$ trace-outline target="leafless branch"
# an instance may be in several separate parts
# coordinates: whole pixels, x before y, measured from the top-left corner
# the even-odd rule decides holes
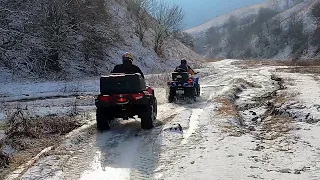
[[[155,33],[154,48],[155,52],[159,55],[163,54],[162,53],[162,46],[164,41],[172,35],[177,32],[181,31],[182,27],[182,23],[184,18],[184,14],[182,10],[183,9],[176,5],[171,5],[162,0],[159,1],[155,1],[152,3],[154,8],[152,9],[151,13],[154,18],[155,18],[156,22],[153,26],[152,26]]]

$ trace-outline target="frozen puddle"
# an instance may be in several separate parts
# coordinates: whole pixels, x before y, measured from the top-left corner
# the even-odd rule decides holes
[[[87,179],[94,180],[130,180],[130,174],[133,164],[134,160],[136,156],[141,139],[139,138],[130,138],[130,139],[121,143],[116,149],[118,153],[114,155],[106,149],[104,151],[98,150],[95,155],[94,159],[91,165],[90,171],[84,172],[82,176],[81,175],[81,180],[89,180]]]
[[[87,172],[85,172],[83,176],[82,175],[81,180],[95,179],[96,180],[129,180],[130,178],[130,168],[120,168],[106,167],[102,167],[101,164],[101,156],[102,156],[101,152],[97,152],[93,162],[93,164],[91,168],[95,171]]]

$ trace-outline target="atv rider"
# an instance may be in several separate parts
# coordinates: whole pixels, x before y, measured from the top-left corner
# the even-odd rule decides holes
[[[184,58],[183,60],[182,58],[181,63],[179,66],[178,65],[174,71],[175,72],[187,72],[192,75],[195,75],[196,74],[193,70],[188,64],[187,66],[187,62]]]
[[[123,54],[122,59],[123,63],[115,66],[111,73],[119,73],[132,74],[137,73],[141,74],[141,75],[144,80],[144,75],[139,67],[135,65],[133,65],[133,56],[128,52],[127,52]]]
[[[193,75],[198,74],[188,65],[187,64],[187,60],[185,59],[183,59],[182,58],[181,63],[179,66],[178,65],[174,71],[175,72],[188,72],[188,74]],[[198,82],[198,79],[194,79],[194,77],[193,80],[195,80],[196,84],[197,94],[198,97],[200,94],[200,86]]]

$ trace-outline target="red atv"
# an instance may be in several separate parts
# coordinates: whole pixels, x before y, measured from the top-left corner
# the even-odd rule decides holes
[[[102,76],[100,79],[100,93],[95,101],[95,104],[97,108],[96,113],[97,129],[101,131],[108,130],[110,129],[110,122],[116,118],[122,118],[123,120],[127,120],[134,117],[136,114],[141,120],[141,125],[142,129],[152,129],[157,115],[157,100],[153,89],[147,86],[144,80],[141,75],[137,73],[138,74],[112,74],[108,76]]]

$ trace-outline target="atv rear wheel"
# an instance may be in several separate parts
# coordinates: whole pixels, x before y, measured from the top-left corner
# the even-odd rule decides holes
[[[167,98],[168,96],[168,102],[170,103],[174,103],[175,101],[176,96],[175,98],[176,94],[176,88],[169,88],[169,92]]]
[[[157,100],[158,99],[154,98],[154,105],[153,103],[154,111],[154,120],[156,120],[157,116],[157,109],[158,111],[157,104]]]
[[[169,103],[173,103],[175,99],[175,97],[170,96],[169,95],[168,100]]]
[[[106,109],[98,108],[97,108],[96,112],[96,116],[97,128],[99,131],[103,131],[111,129],[110,128],[110,123],[113,118],[112,115],[111,115],[104,110]]]
[[[197,97],[200,97],[200,84],[198,84],[197,87]]]
[[[152,129],[154,126],[155,117],[156,117],[154,105],[152,104],[151,104],[147,107],[147,111],[142,113],[140,116],[141,122],[141,128],[144,129],[149,130],[147,129]]]

